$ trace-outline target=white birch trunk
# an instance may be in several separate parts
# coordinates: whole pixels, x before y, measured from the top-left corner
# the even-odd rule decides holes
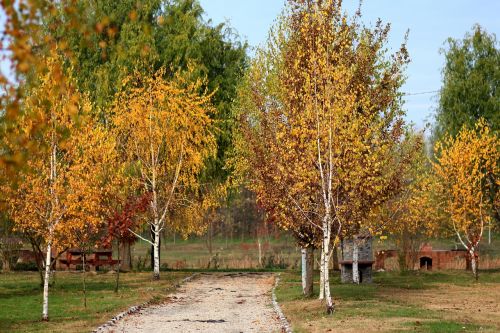
[[[306,291],[306,287],[307,271],[307,252],[305,247],[301,248],[301,267],[302,287],[303,293],[305,296]]]
[[[470,248],[469,253],[471,257],[471,268],[475,279],[478,280],[477,262],[475,254],[475,248],[473,247]]]
[[[352,277],[353,283],[358,284],[360,283],[359,278],[359,248],[358,241],[357,236],[353,237],[353,243],[352,252],[353,250],[352,257]]]
[[[153,245],[154,266],[153,273],[153,279],[155,280],[159,280],[160,278],[160,266],[159,257],[160,245],[159,247],[160,241],[160,229],[158,223],[155,223],[154,228],[154,233],[155,237]]]
[[[311,247],[306,247],[301,249],[302,259],[302,285],[303,295],[306,297],[311,297],[313,293],[313,277],[314,255],[314,249]]]
[[[330,291],[329,270],[329,261],[331,253],[330,248],[330,238],[328,234],[328,237],[325,237],[323,246],[324,250],[323,249],[324,255],[323,265],[324,273],[323,271],[324,277],[324,296],[326,303],[326,310],[327,314],[332,314],[334,311],[334,306]]]
[[[488,239],[488,244],[491,244],[491,230],[492,226],[491,225],[491,220],[489,223]]]
[[[50,241],[47,245],[47,250],[46,254],[45,267],[44,281],[43,296],[42,317],[43,322],[44,321],[48,321],[49,320],[48,313],[48,309],[49,281],[50,277],[51,261],[51,244]]]
[[[319,300],[323,300],[324,298],[324,254],[323,247],[321,248],[320,263],[320,275],[319,294]]]

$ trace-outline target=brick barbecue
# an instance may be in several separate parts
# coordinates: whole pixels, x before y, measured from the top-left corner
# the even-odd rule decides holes
[[[433,249],[430,244],[424,244],[420,249],[416,257],[416,261],[414,263],[414,269],[434,270],[447,269],[466,269],[470,265],[470,261],[468,258],[467,251],[462,249],[442,250]],[[387,269],[385,261],[390,258],[397,258],[398,254],[398,250],[390,249],[388,250],[381,250],[376,253],[375,264],[375,270]]]

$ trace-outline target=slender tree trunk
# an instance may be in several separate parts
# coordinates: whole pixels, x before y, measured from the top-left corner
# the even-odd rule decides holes
[[[121,243],[118,237],[117,239],[118,251],[117,255],[118,255],[117,261],[118,259],[118,265],[116,275],[115,285],[114,292],[117,293],[119,289],[119,281],[121,266],[120,254],[121,250],[120,247]],[[123,244],[127,243],[130,247],[130,243],[126,242],[123,242]]]
[[[338,271],[340,270],[339,265],[339,260],[338,255],[337,246],[336,246],[332,248],[332,259],[333,269],[334,271]]]
[[[49,281],[50,277],[51,261],[51,242],[48,242],[47,247],[46,257],[45,264],[45,272],[43,286],[43,298],[42,317],[42,321],[48,321],[49,319],[48,312],[48,308],[49,298],[48,300],[49,292]]]
[[[469,252],[471,259],[471,266],[472,272],[477,282],[478,280],[478,268],[476,255],[474,246],[470,248]]]
[[[301,273],[302,283],[303,295],[306,296],[306,289],[307,269],[307,251],[305,247],[302,247],[301,250]]]
[[[118,260],[120,260],[121,258],[120,265],[120,270],[126,271],[130,271],[132,269],[131,250],[131,246],[130,242],[126,241],[122,241],[124,242],[119,242]]]
[[[154,228],[154,232],[155,236],[153,246],[154,263],[153,276],[153,280],[159,280],[160,278],[160,257],[159,253],[160,247],[160,237],[159,232],[160,234],[160,228],[158,224],[159,223],[155,223]]]
[[[154,230],[151,227],[151,239],[152,243],[151,245],[150,264],[151,268],[155,269],[154,268],[154,251],[155,253],[154,247],[155,239],[156,239]]]
[[[324,259],[323,263],[324,269],[324,295],[326,303],[326,313],[331,315],[334,311],[334,306],[333,301],[331,296],[329,276],[329,260],[331,255],[330,246],[330,236],[328,231],[328,236],[325,237],[323,245],[324,249]]]
[[[491,225],[491,221],[489,222],[489,226],[488,230],[489,228],[488,235],[488,244],[491,244],[491,227],[492,229]]]
[[[86,253],[84,250],[82,255],[82,259],[83,281],[83,287],[84,303],[84,307],[87,308],[86,288]]]
[[[2,272],[10,272],[11,270],[10,265],[9,256],[4,253],[2,253]]]
[[[319,294],[319,300],[323,300],[324,298],[324,254],[323,247],[321,248],[320,261],[320,266],[319,264],[320,272],[320,278],[319,289],[320,287]]]
[[[210,218],[209,219],[209,227],[207,233],[207,243],[210,257],[211,259],[213,255],[213,251],[212,228],[212,222]]]
[[[359,250],[358,237],[354,235],[353,239],[353,243],[352,250],[353,250],[352,257],[352,275],[353,273],[352,279],[354,284],[358,284],[360,283],[359,274]]]
[[[259,267],[262,267],[262,241],[260,237],[257,238],[258,248],[258,261]]]
[[[314,251],[312,247],[305,247],[301,249],[302,257],[302,279],[303,295],[306,297],[311,297],[313,293],[313,275],[314,255]]]

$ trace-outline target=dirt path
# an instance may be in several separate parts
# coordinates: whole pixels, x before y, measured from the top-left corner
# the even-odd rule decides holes
[[[234,274],[204,274],[185,284],[163,304],[146,308],[135,314],[125,317],[114,326],[107,328],[106,332],[162,332],[169,333],[180,332],[184,333],[199,332],[280,332],[280,325],[271,302],[271,292],[275,277],[271,274],[241,273]]]

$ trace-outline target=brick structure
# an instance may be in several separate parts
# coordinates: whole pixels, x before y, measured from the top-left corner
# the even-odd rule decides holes
[[[357,240],[358,244],[358,267],[360,278],[360,283],[372,283],[372,266],[374,262],[373,258],[372,243],[372,236],[363,236],[365,237],[358,236]],[[341,241],[341,260],[339,261],[341,272],[341,283],[352,283],[353,281],[352,265],[353,245],[353,239],[345,239]]]
[[[468,258],[467,251],[462,249],[446,250],[434,250],[430,244],[424,244],[420,249],[416,258],[416,262],[414,264],[414,269],[434,270],[447,269],[468,269],[470,260]],[[375,268],[377,270],[386,269],[384,260],[398,256],[398,251],[392,249],[390,250],[381,250],[376,253]]]

